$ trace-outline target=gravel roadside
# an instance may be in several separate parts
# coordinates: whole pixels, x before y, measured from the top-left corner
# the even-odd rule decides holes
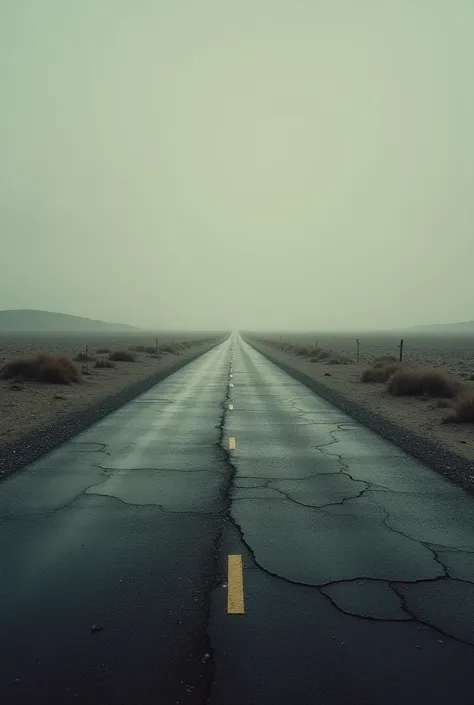
[[[331,387],[330,377],[326,383],[295,367],[287,358],[289,357],[251,339],[245,341],[272,362],[320,396],[352,417],[357,421],[368,427],[421,461],[434,470],[446,476],[454,482],[470,492],[474,492],[474,463],[471,459],[464,457],[441,444],[412,429],[384,416],[365,405],[351,399],[342,392]]]
[[[19,470],[59,445],[63,443],[152,387],[163,379],[167,377],[219,344],[223,340],[216,340],[215,342],[202,345],[186,352],[182,356],[169,358],[161,364],[159,369],[148,376],[134,381],[111,394],[105,394],[101,398],[93,400],[90,404],[72,410],[58,417],[50,419],[44,424],[31,429],[26,429],[25,433],[9,441],[3,442],[0,446],[0,479],[5,477]]]

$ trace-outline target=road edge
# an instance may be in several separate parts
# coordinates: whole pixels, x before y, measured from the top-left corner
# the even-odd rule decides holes
[[[397,446],[425,464],[433,470],[443,475],[457,485],[474,494],[474,463],[413,431],[375,413],[367,407],[348,398],[340,392],[309,376],[303,372],[276,358],[257,343],[245,337],[245,342],[271,362],[321,397],[382,437]]]
[[[109,396],[105,397],[82,409],[70,412],[62,417],[34,430],[22,437],[4,445],[1,450],[0,463],[0,482],[14,473],[19,471],[42,456],[61,445],[103,418],[148,390],[156,384],[208,352],[225,340],[219,338],[217,342],[209,344],[206,348],[177,361],[165,368],[149,376],[132,383]]]

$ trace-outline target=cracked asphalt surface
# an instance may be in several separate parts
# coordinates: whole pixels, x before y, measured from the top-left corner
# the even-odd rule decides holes
[[[473,703],[472,674],[474,659],[474,553],[473,500],[470,495],[328,404],[235,336],[0,485],[0,586],[1,634],[0,697],[4,703],[133,705],[153,703],[223,705],[328,704]],[[227,615],[227,555],[242,554],[244,565],[245,615]],[[236,450],[229,450],[229,437],[236,438]]]

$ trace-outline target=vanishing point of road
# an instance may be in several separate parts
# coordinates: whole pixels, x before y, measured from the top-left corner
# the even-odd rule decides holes
[[[474,502],[467,493],[362,426],[294,380],[235,335],[0,485],[0,702],[9,705],[354,705],[474,704]]]

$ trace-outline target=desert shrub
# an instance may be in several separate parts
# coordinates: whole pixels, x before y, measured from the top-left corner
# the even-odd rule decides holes
[[[459,383],[442,370],[433,369],[431,370],[421,370],[399,369],[388,379],[387,388],[390,394],[398,397],[403,395],[433,397],[452,398],[459,390]]]
[[[445,420],[446,422],[469,423],[474,423],[474,394],[472,390],[467,390],[456,398],[453,403],[454,414],[446,419]]]
[[[162,345],[161,345],[159,349],[160,352],[164,353],[175,354],[176,352],[176,347],[174,344],[166,343]]]
[[[132,351],[121,349],[112,351],[109,355],[109,360],[113,361],[134,362],[136,361],[136,354]]]
[[[345,365],[353,362],[352,361],[352,360],[346,356],[341,354],[336,353],[332,353],[333,356],[329,359],[328,358],[327,364],[332,364]]]
[[[89,362],[94,360],[95,358],[84,351],[80,351],[82,352],[77,353],[75,357],[75,360],[79,362]]]
[[[136,345],[131,348],[133,350],[136,352],[144,352],[145,350],[145,346],[140,344],[141,345]]]
[[[106,347],[102,347],[104,348],[98,348],[96,351],[97,354],[107,354],[110,352],[110,348]]]
[[[154,346],[146,346],[144,350],[147,354],[154,355],[156,352],[156,347]]]
[[[429,370],[423,371],[422,376],[423,392],[431,397],[450,398],[454,397],[459,391],[461,387],[461,384],[451,376],[442,370],[433,369]]]
[[[311,348],[307,346],[302,345],[298,345],[293,348],[293,354],[301,356],[307,356],[309,352],[310,355]]]
[[[307,356],[310,357],[316,357],[316,359],[321,351],[321,349],[317,347],[310,347],[312,346],[308,347]]]
[[[5,366],[0,370],[0,375],[5,379],[17,378],[30,381],[34,381],[57,384],[68,384],[80,382],[80,372],[74,361],[64,355],[38,354],[37,356],[20,358],[7,362]]]
[[[111,360],[106,358],[100,358],[96,360],[94,367],[97,368],[106,368],[115,369],[116,367],[115,363]]]
[[[370,367],[363,371],[361,377],[361,382],[368,383],[385,383],[396,372],[404,368],[403,364],[399,363],[392,363],[382,367]]]
[[[423,394],[423,388],[421,372],[419,371],[406,369],[397,371],[388,379],[387,388],[389,393],[395,396],[401,396],[405,395],[420,396]]]
[[[388,366],[398,362],[398,360],[394,355],[385,354],[375,358],[372,362],[372,367],[379,368]]]

